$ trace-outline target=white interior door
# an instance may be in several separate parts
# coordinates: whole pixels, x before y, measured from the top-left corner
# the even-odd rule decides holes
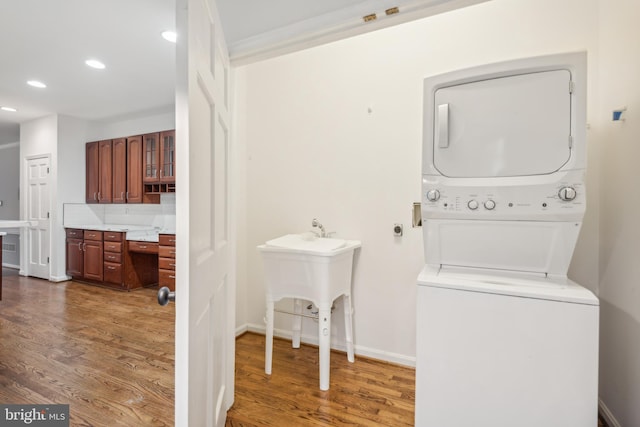
[[[26,229],[27,247],[27,275],[49,280],[50,276],[49,265],[50,247],[50,163],[49,156],[33,158],[27,160],[27,188],[26,219],[34,224]]]
[[[175,420],[177,426],[224,426],[228,409],[233,402],[235,335],[235,284],[233,248],[234,237],[230,231],[230,209],[229,72],[229,60],[214,0],[178,0],[177,5],[177,27],[178,33],[177,56],[176,103],[177,186],[176,195],[177,208],[176,325],[176,405]]]

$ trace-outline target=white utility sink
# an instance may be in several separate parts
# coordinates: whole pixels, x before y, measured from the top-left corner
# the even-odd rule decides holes
[[[351,288],[352,270],[355,249],[361,246],[361,241],[318,237],[311,232],[301,234],[290,234],[271,240],[257,247],[262,256],[266,289],[267,323],[265,357],[265,372],[271,375],[271,365],[274,313],[274,303],[284,298],[294,298],[293,348],[299,347],[301,330],[301,300],[312,301],[319,308],[318,323],[320,362],[320,390],[329,390],[329,369],[331,308],[335,299],[343,295],[345,320],[345,331],[348,360],[354,362],[352,331]]]

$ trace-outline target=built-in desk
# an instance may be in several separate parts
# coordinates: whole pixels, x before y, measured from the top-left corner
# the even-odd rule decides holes
[[[167,253],[166,246],[168,241],[175,242],[175,234],[158,234],[158,230],[136,230],[132,233],[123,228],[119,229],[115,226],[101,226],[90,229],[66,228],[67,242],[66,258],[67,274],[75,280],[93,284],[102,285],[122,290],[129,290],[161,284],[166,282],[167,271],[168,265],[166,261]],[[130,236],[142,240],[128,240]],[[175,257],[175,248],[172,249],[173,257]],[[159,266],[159,257],[163,264]]]

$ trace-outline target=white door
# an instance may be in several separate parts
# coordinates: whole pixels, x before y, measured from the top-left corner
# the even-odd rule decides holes
[[[176,203],[177,260],[176,271],[176,396],[175,421],[177,426],[224,426],[228,409],[233,402],[234,384],[235,318],[235,284],[233,242],[230,201],[229,78],[229,60],[214,0],[178,0],[177,8],[176,144],[177,148]]]
[[[50,276],[49,264],[50,250],[50,199],[49,195],[50,189],[50,161],[48,156],[27,159],[27,189],[26,220],[31,221],[33,225],[29,226],[26,230],[27,246],[26,250],[27,254],[27,275],[49,280]]]

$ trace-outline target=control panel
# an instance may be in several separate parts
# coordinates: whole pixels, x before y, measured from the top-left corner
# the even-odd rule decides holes
[[[458,180],[449,180],[444,177],[424,176],[423,181],[422,214],[424,219],[433,218],[448,218],[496,220],[572,220],[582,218],[586,205],[585,191],[581,173],[569,173],[561,180],[553,182],[524,182],[515,180],[511,183],[503,179],[498,185],[476,185],[482,182],[470,180],[462,183]]]

